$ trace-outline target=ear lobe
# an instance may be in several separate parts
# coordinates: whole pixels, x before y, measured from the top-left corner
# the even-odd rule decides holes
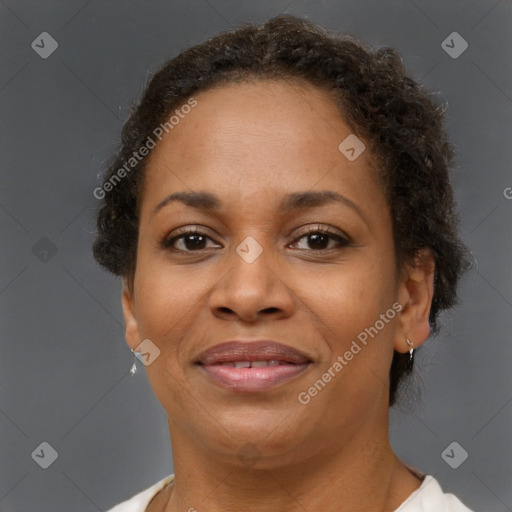
[[[135,304],[133,292],[130,287],[126,279],[124,278],[122,294],[122,306],[125,325],[125,337],[129,346],[133,351],[140,343],[139,330],[135,312]]]
[[[416,348],[426,341],[430,333],[429,318],[433,296],[434,286],[435,265],[431,250],[426,248],[420,251],[413,264],[406,266],[403,279],[399,286],[399,292],[400,302],[403,306],[400,316],[394,347],[397,352],[404,353],[408,352],[410,348],[406,341],[407,337]]]

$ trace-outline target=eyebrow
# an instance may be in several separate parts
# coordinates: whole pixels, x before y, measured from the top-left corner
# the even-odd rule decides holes
[[[281,201],[278,207],[278,214],[286,215],[294,211],[300,211],[322,206],[328,204],[336,202],[341,203],[356,211],[368,225],[368,220],[360,207],[346,196],[330,190],[322,190],[320,191],[308,191],[291,193],[285,196]],[[171,194],[158,203],[154,209],[152,215],[154,215],[160,210],[173,202],[178,201],[188,206],[199,210],[210,211],[217,211],[221,208],[222,204],[221,200],[214,194],[207,192],[200,191],[190,192],[182,191]]]

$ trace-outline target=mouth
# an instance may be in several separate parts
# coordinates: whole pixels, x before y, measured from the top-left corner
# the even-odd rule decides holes
[[[293,348],[273,341],[263,340],[256,341],[231,341],[217,345],[203,352],[196,363],[211,381],[227,389],[246,392],[264,391],[295,378],[306,370],[312,362],[308,356]]]

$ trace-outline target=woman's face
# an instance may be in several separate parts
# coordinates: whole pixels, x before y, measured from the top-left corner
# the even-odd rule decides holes
[[[248,443],[254,444],[264,460],[294,461],[343,444],[376,428],[384,430],[387,419],[388,375],[394,347],[406,352],[407,317],[396,311],[409,301],[407,279],[396,275],[391,217],[384,193],[369,164],[368,149],[353,159],[361,148],[350,144],[343,153],[338,146],[352,133],[325,92],[311,86],[283,81],[261,81],[224,86],[195,95],[198,104],[174,126],[150,154],[141,206],[137,261],[132,292],[125,288],[123,298],[128,342],[133,350],[145,339],[149,339],[161,352],[145,369],[153,390],[167,412],[172,439],[188,439],[217,455],[234,455]],[[254,351],[243,352],[252,340],[271,340],[292,349],[292,353],[277,346],[254,345]],[[211,201],[168,199],[175,194],[207,194]],[[227,345],[207,357],[204,351],[233,340],[242,341],[242,348]],[[266,361],[242,368],[233,367],[234,360]],[[180,237],[192,229],[200,233]]]

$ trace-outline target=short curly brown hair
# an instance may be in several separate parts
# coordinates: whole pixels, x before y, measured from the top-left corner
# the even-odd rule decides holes
[[[435,260],[434,291],[429,320],[433,332],[438,331],[437,318],[439,313],[457,303],[456,288],[460,277],[468,264],[467,249],[458,237],[458,216],[449,177],[454,152],[443,127],[443,108],[413,79],[405,75],[401,58],[393,48],[383,48],[375,51],[352,36],[333,34],[314,24],[291,15],[280,15],[262,24],[247,24],[234,31],[228,31],[184,51],[166,63],[153,77],[123,128],[121,144],[104,177],[101,207],[97,219],[97,235],[93,248],[94,256],[101,265],[113,273],[131,279],[135,271],[139,212],[146,157],[137,162],[133,169],[113,186],[106,187],[112,178],[168,117],[196,93],[227,83],[256,79],[299,79],[329,91],[338,102],[340,113],[353,132],[364,140],[378,164],[380,178],[388,200],[392,218],[397,268],[415,259],[420,249],[429,247]],[[408,355],[395,352],[390,370],[390,406],[395,402],[399,383],[411,371],[407,364]]]

